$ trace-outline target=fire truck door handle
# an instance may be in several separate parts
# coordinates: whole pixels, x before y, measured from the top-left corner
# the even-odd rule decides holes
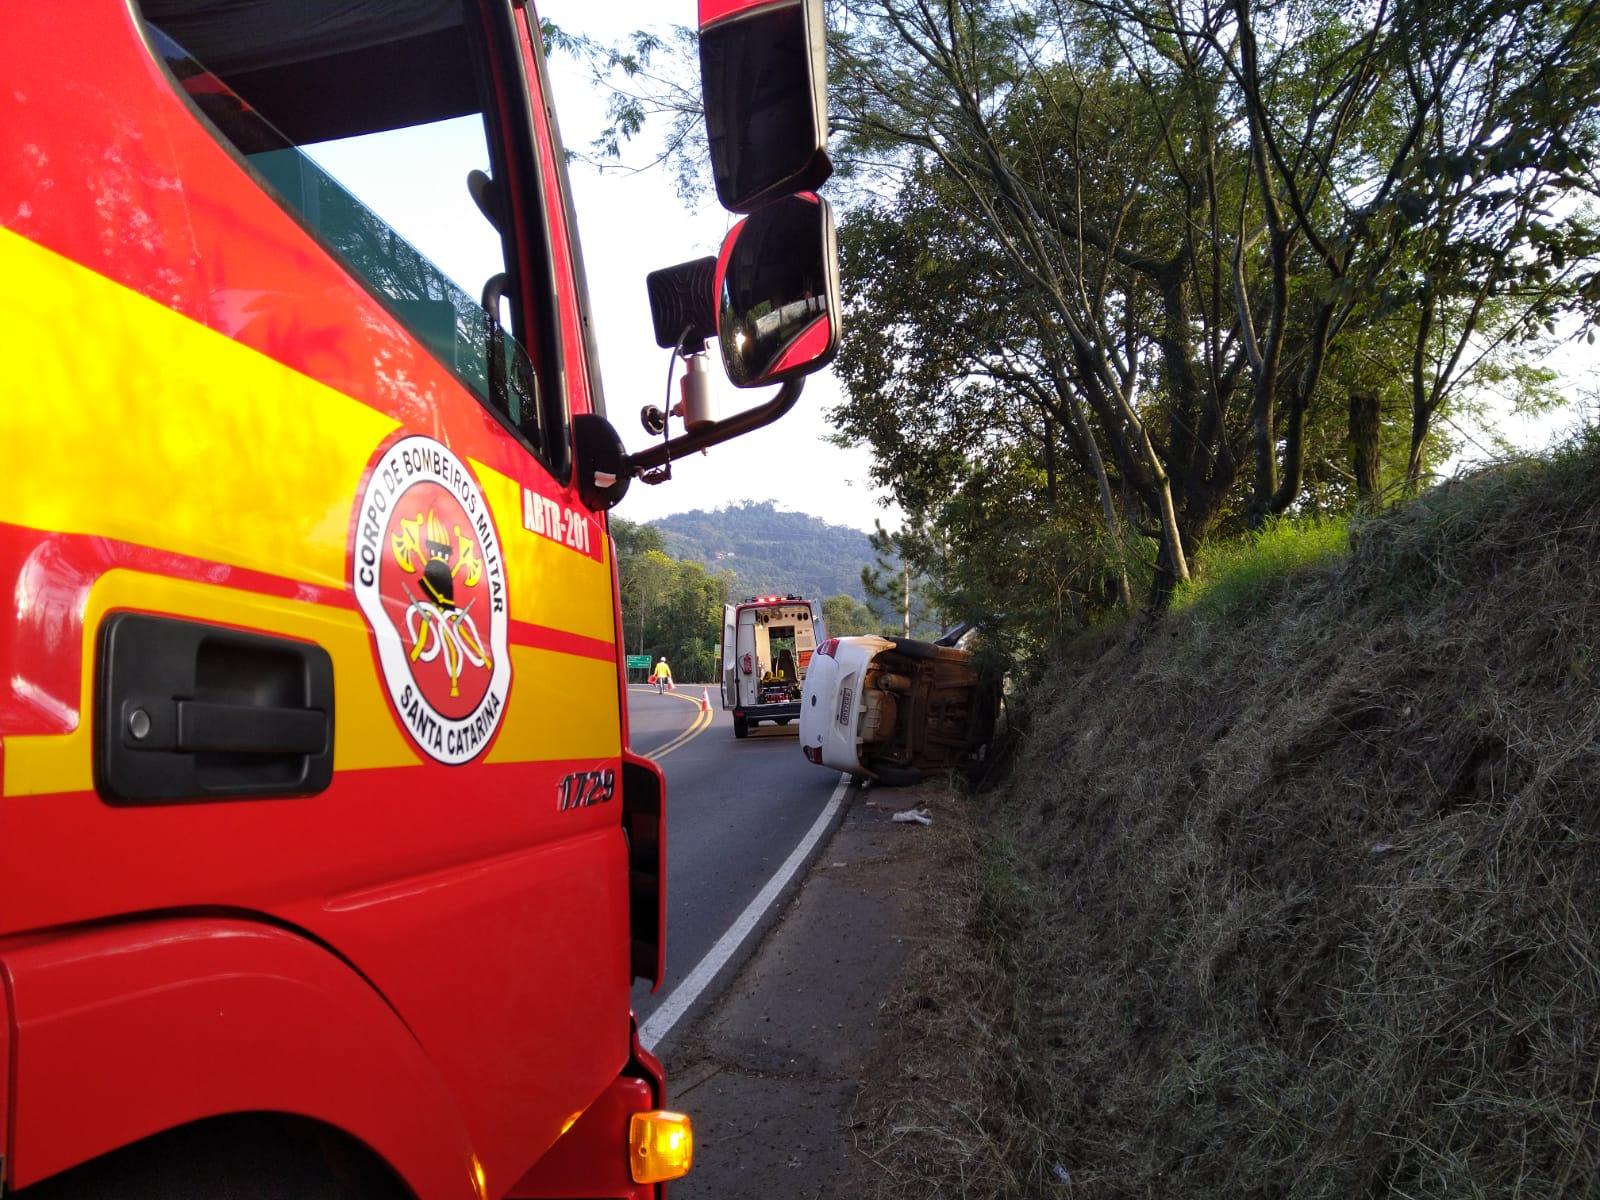
[[[331,731],[328,713],[307,709],[181,701],[177,705],[177,750],[184,752],[214,752],[312,755],[321,753],[326,749]]]
[[[147,613],[117,612],[108,615],[100,628],[95,707],[95,785],[103,800],[113,804],[159,804],[188,801],[312,796],[332,783],[335,736],[334,664],[326,650],[312,642]]]

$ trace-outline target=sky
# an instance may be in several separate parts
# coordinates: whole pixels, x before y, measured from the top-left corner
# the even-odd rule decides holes
[[[651,442],[638,421],[641,407],[664,401],[669,353],[655,345],[644,283],[649,271],[715,253],[735,219],[711,199],[695,211],[684,207],[664,170],[601,173],[575,162],[571,174],[609,415],[630,449],[642,449]],[[771,500],[781,508],[869,531],[878,518],[891,528],[899,525],[898,513],[880,506],[866,478],[872,456],[865,449],[843,450],[823,441],[830,430],[824,411],[841,400],[840,387],[830,368],[808,378],[796,408],[775,424],[674,463],[672,480],[652,487],[636,480],[616,512],[629,520],[645,522],[673,512],[715,508],[737,500]],[[543,0],[538,13],[565,29],[612,43],[638,28],[695,23],[697,6],[690,0],[605,0]],[[586,73],[568,56],[556,54],[549,66],[563,138],[570,149],[583,150],[604,125],[604,97],[590,87]],[[763,403],[776,389],[738,390],[729,385],[713,348],[710,378],[722,414]],[[629,153],[633,162],[648,161],[648,152]]]

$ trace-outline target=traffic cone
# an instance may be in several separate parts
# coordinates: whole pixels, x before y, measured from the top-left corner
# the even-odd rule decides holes
[[[711,706],[709,699],[709,691],[708,687],[703,687],[702,708],[703,711],[711,711]]]

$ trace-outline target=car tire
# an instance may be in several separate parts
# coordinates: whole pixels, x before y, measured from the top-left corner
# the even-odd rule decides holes
[[[747,718],[736,715],[733,719],[733,728],[734,736],[739,739],[747,738],[749,726]]]
[[[780,726],[786,726],[790,724],[791,718],[777,718],[775,723]]]

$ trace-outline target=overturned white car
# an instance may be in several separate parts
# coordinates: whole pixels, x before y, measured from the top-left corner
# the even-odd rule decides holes
[[[805,678],[800,708],[800,742],[808,761],[886,785],[913,783],[932,773],[971,766],[979,760],[992,735],[1000,696],[997,682],[983,674],[969,651],[954,646],[902,638],[860,636],[830,639],[816,649]]]

